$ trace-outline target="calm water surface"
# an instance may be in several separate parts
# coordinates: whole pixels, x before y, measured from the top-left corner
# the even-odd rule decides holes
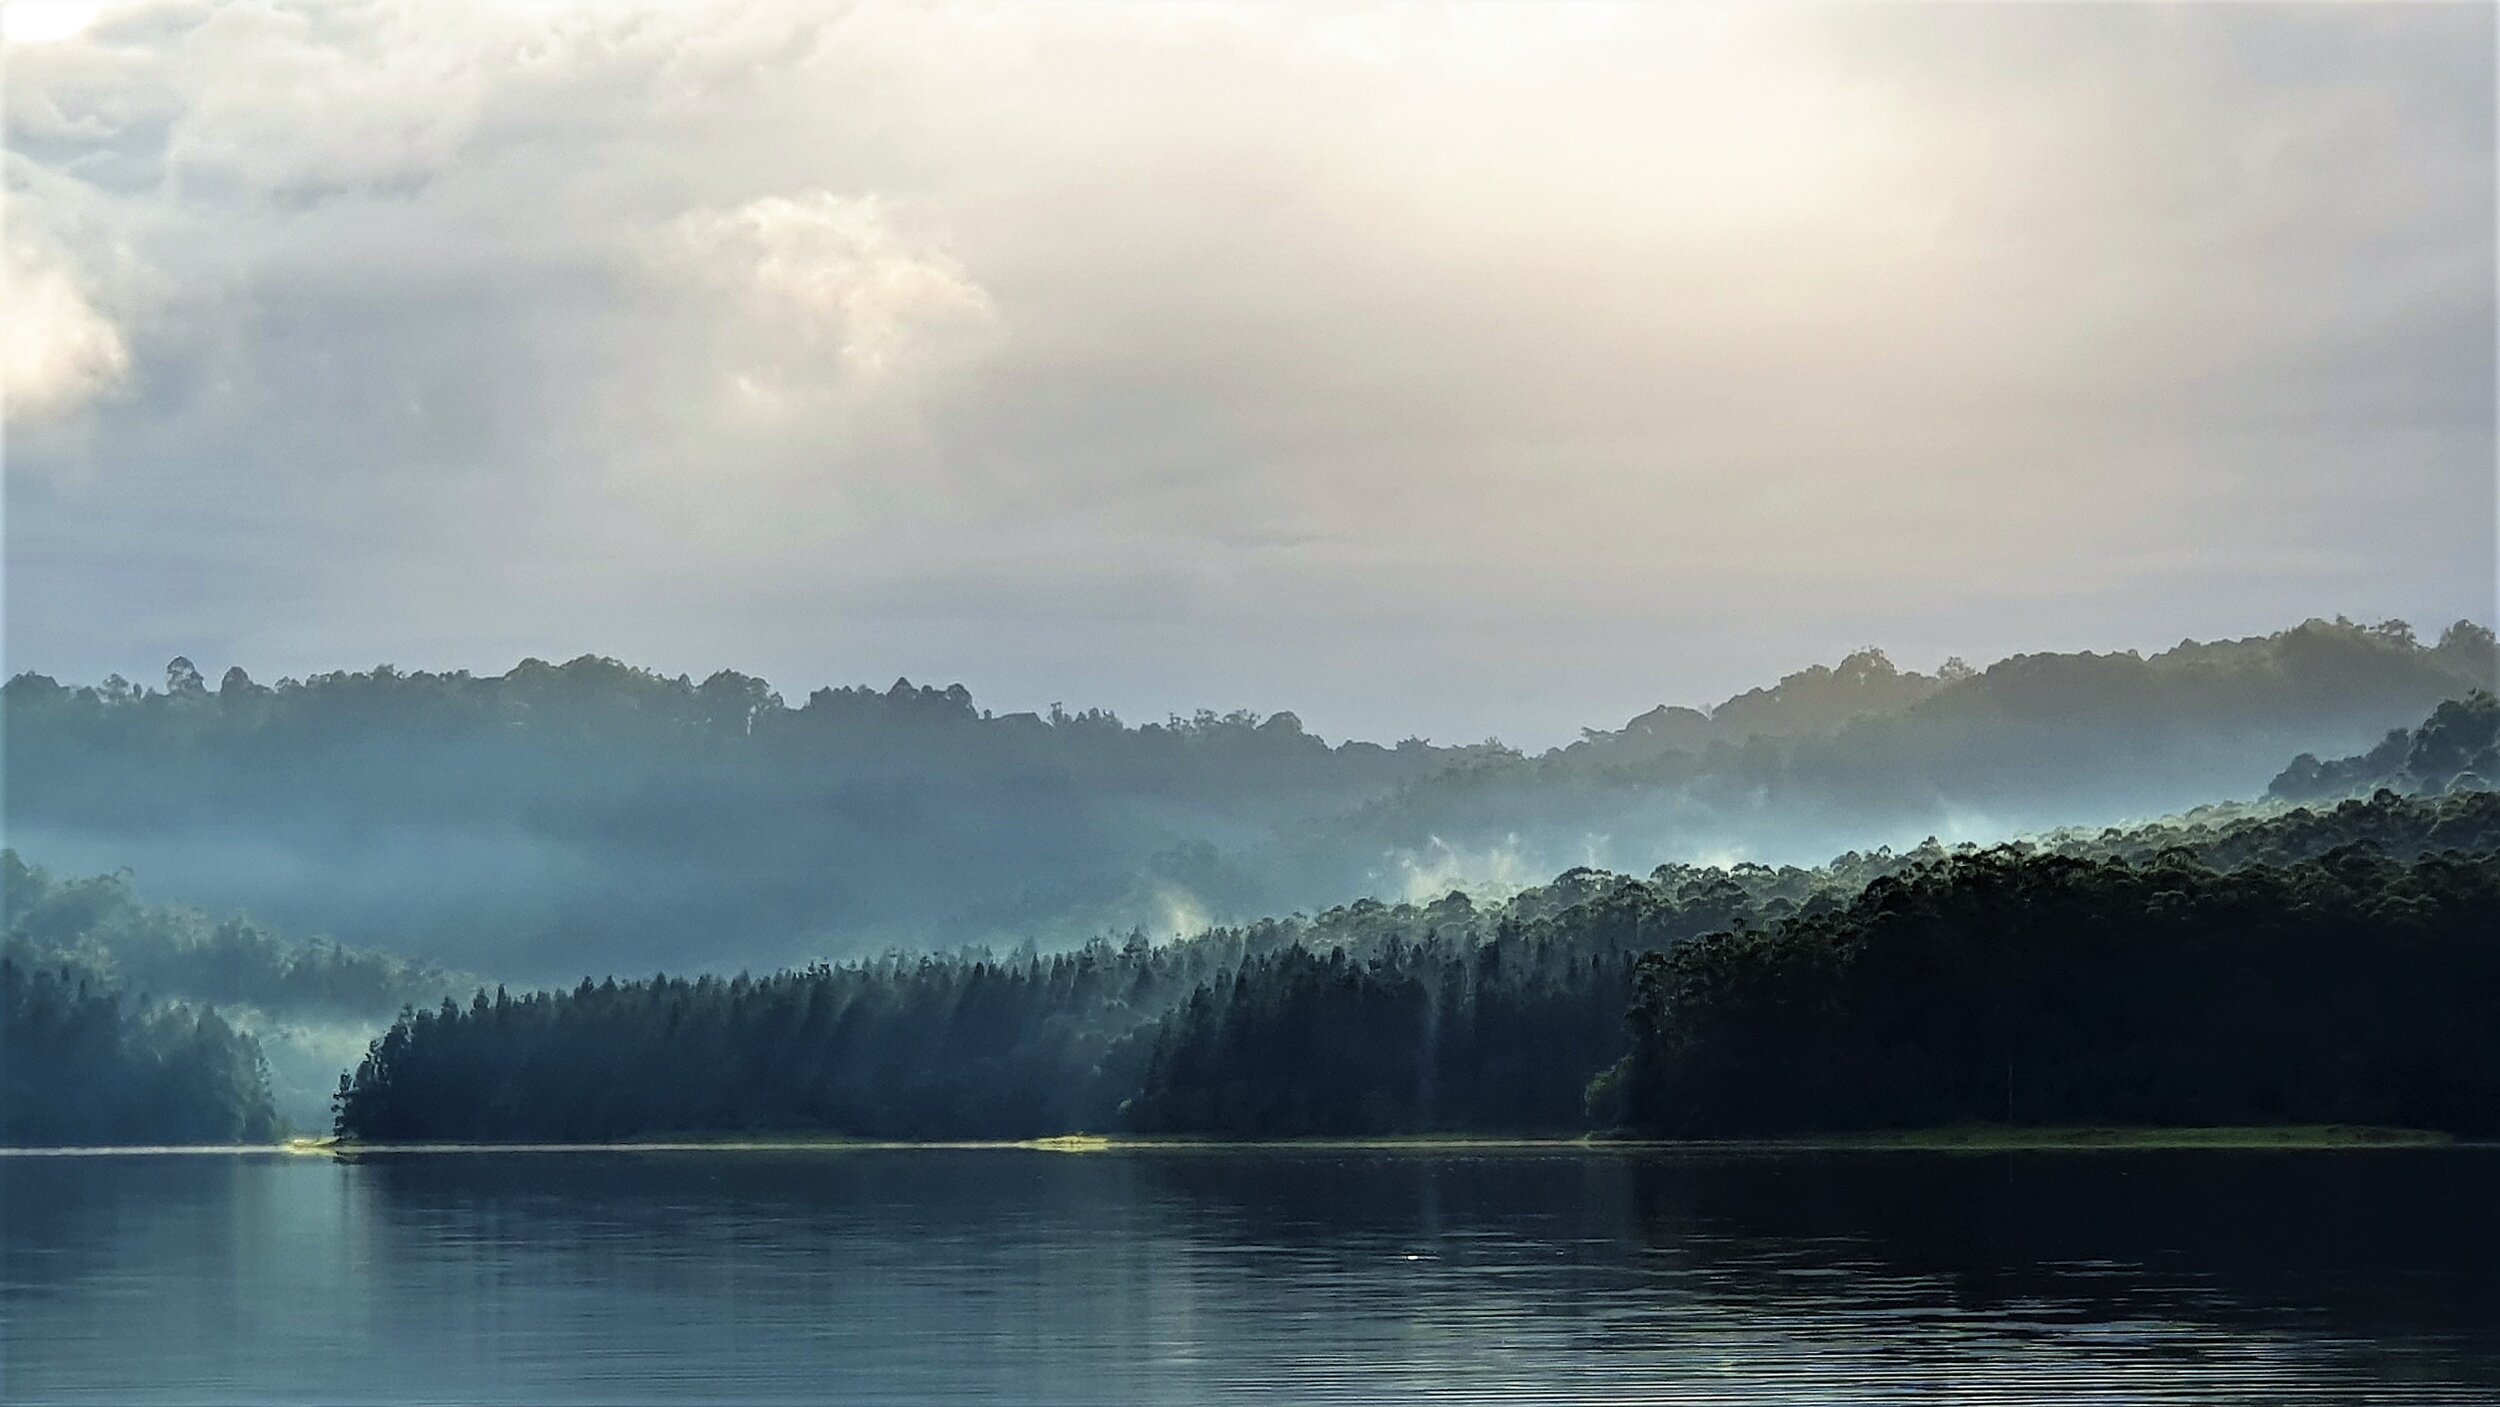
[[[0,1157],[0,1399],[10,1403],[730,1403],[983,1401],[1023,1403],[1546,1402],[2500,1403],[2500,1150],[2334,1152],[1751,1156],[944,1152],[393,1155],[349,1162],[275,1156]]]

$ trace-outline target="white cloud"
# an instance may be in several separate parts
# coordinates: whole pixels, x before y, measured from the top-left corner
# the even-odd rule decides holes
[[[131,353],[119,328],[93,306],[69,262],[29,241],[11,237],[0,255],[0,302],[6,305],[6,318],[0,321],[0,411],[12,426],[36,425],[76,415],[122,383],[130,371]]]
[[[899,235],[886,204],[873,195],[846,196],[820,190],[792,196],[764,196],[734,207],[692,210],[671,223],[661,254],[663,264],[726,299],[729,362],[723,372],[744,397],[775,403],[827,392],[841,381],[881,382],[959,359],[981,346],[997,324],[990,298],[945,251]]]
[[[364,190],[406,190],[420,185],[458,158],[502,69],[508,71],[511,38],[469,22],[459,11],[395,0],[332,6],[213,5],[169,41],[183,56],[167,65],[167,77],[182,96],[184,114],[172,133],[167,158],[183,188],[210,195],[224,181],[280,199],[305,200]]]
[[[1316,725],[1445,733],[1552,730],[1727,692],[1868,639],[1970,654],[2243,632],[2318,613],[2487,613],[2492,561],[2492,12],[2480,7],[1037,5],[485,0],[130,0],[9,53],[11,235],[43,253],[10,315],[12,394],[87,431],[11,448],[11,646],[32,663],[91,676],[209,647],[166,623],[274,642],[256,673],[376,657],[493,667],[507,654],[601,648],[695,670],[730,664],[817,679],[835,656],[1033,701],[1294,706]],[[134,645],[44,611],[111,592]],[[82,472],[115,491],[55,498],[47,486]]]
[[[77,37],[93,25],[103,6],[94,0],[11,0],[0,8],[0,41],[13,45],[36,45],[61,42]]]

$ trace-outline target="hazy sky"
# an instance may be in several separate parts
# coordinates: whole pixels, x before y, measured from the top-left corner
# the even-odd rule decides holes
[[[2488,6],[1447,7],[378,4],[7,5],[7,667],[152,679],[170,654],[270,676],[377,663],[486,670],[593,651],[696,676],[736,665],[798,695],[819,682],[964,681],[990,706],[1291,707],[1322,733],[1550,742],[1663,701],[1700,702],[1871,642],[1918,666],[2034,648],[2148,648],[2328,615],[2491,618],[2494,583],[2494,10]]]

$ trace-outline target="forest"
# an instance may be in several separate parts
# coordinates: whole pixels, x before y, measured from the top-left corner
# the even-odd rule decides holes
[[[179,1003],[144,1003],[113,989],[74,964],[48,965],[27,962],[14,950],[0,956],[0,1146],[64,1146],[257,1142],[275,1137],[278,1126],[258,1043],[210,1011]]]
[[[2443,702],[2416,728],[2391,730],[2377,745],[2357,755],[2325,762],[2306,752],[2295,759],[2267,788],[2268,798],[2293,803],[2310,803],[2387,790],[2418,794],[2462,790],[2486,790],[2500,785],[2500,698],[2487,690],[2477,690],[2463,698]]]
[[[98,981],[145,994],[294,1015],[380,1016],[475,984],[435,964],[319,938],[296,939],[239,914],[220,920],[190,906],[148,903],[139,897],[127,872],[65,880],[7,850],[0,852],[0,921],[11,953],[41,965],[74,964]]]
[[[2127,1007],[2071,1039],[2140,1038],[2168,1013],[2227,1014],[2259,1063],[2316,1034],[2315,1016],[2382,1024],[2331,1090],[2306,1102],[2243,1082],[2122,1108],[2149,1121],[2397,1115],[2460,1128],[2459,1103],[2385,1104],[2403,1059],[2457,1060],[2445,1090],[2492,1078],[2492,1053],[2444,1022],[2491,1000],[2493,855],[2500,850],[2500,792],[2405,796],[2386,790],[2326,808],[2216,807],[2156,825],[2054,833],[2015,845],[1850,852],[1819,868],[1664,864],[1642,879],[1581,868],[1495,904],[1452,893],[1426,903],[1359,902],[1300,918],[1216,928],[1174,943],[1096,941],[1074,951],[897,955],[758,976],[610,980],[518,995],[502,990],[405,1014],[340,1082],[337,1131],[364,1140],[600,1140],[725,1133],[991,1139],[1118,1129],[1237,1137],[1415,1132],[1730,1131],[1701,1117],[1677,1123],[1696,1080],[1735,1079],[1770,1038],[1743,1013],[1787,1008],[1782,982],[1817,1001],[1859,999],[1832,955],[1884,949],[1910,912],[1957,944],[1927,967],[1871,966],[1866,1021],[1898,1016],[1878,999],[1937,1004],[1939,1031],[2012,1018],[2001,1003],[1974,1014],[1973,963],[1993,978],[2009,953],[2041,956],[2036,979],[2122,993],[2141,971],[2181,985],[2177,1007]],[[1884,1125],[1909,1117],[2002,1117],[2005,1104],[1883,1104],[1885,1058],[1925,1072],[1981,1046],[1873,1048],[1845,1007],[1815,1049],[1864,1064],[1834,1105],[1791,1105],[1766,1071],[1760,1129]],[[2088,1058],[2043,1036],[2029,1076],[2018,1060],[2016,1118],[2088,1116]],[[1672,965],[1725,951],[1748,956],[1676,984]],[[1691,1020],[1726,1033],[1704,1047],[1660,1044]],[[2409,1047],[2397,1015],[2408,992],[2428,1000]],[[2167,1058],[2149,1045],[2112,1058]],[[2415,991],[2444,968],[2449,987]]]
[[[2484,1137],[2500,1130],[2500,885],[2500,856],[2451,852],[2407,863],[2352,846],[2288,865],[2216,871],[2178,850],[2144,865],[1996,851],[1957,856],[1876,881],[1843,909],[1710,936],[1642,957],[1635,966],[1630,1049],[1592,1093],[1602,1117],[1645,1133],[1720,1136],[1931,1126],[1968,1122],[2177,1125],[2336,1123],[2431,1129]]]
[[[336,1075],[400,1009],[475,988],[476,979],[387,953],[287,935],[239,914],[218,920],[192,907],[143,901],[127,872],[64,880],[8,851],[0,851],[0,953],[29,987],[25,1000],[61,1009],[28,1030],[123,1031],[114,1041],[48,1047],[35,1065],[64,1078],[90,1060],[113,1062],[124,1049],[160,1049],[167,1031],[204,1026],[203,1080],[212,1108],[273,1109],[279,1121],[304,1130],[322,1127]],[[260,1129],[265,1119],[212,1113],[169,1120],[158,1117],[169,1105],[100,1066],[93,1081],[70,1080],[89,1103],[156,1109],[156,1114],[97,1115],[103,1124],[132,1134],[158,1127],[140,1141],[208,1139],[201,1129]]]
[[[1804,864],[1846,847],[1998,839],[2055,826],[2175,813],[2215,797],[2255,796],[2292,756],[2354,753],[2500,671],[2490,631],[2462,621],[2426,642],[2401,622],[2313,621],[2266,637],[2181,645],[2155,654],[2037,654],[1919,674],[1867,649],[1702,708],[1667,705],[1534,756],[1497,743],[1323,741],[1291,713],[1209,712],[1134,725],[1100,709],[991,712],[960,685],[821,688],[794,703],[749,674],[669,678],[595,655],[488,676],[375,669],[261,683],[237,666],[214,680],[177,658],[159,688],[19,675],[5,685],[6,821],[13,845],[69,870],[136,869],[153,886],[214,910],[525,983],[563,982],[584,969],[776,967],[900,948],[1072,943],[1140,927],[1159,939],[1373,894],[1392,900],[1504,890],[1577,865],[1642,868],[1669,854]]]
[[[2426,647],[2399,621],[2366,628],[2343,622],[2313,622],[2266,638],[2179,646],[2157,654],[2039,654],[2016,657],[1915,690],[1913,701],[1789,735],[1718,736],[1696,747],[1687,733],[1634,726],[1538,757],[1487,758],[1444,770],[1288,840],[1302,854],[1510,854],[1533,871],[1571,864],[1640,865],[1661,854],[1729,853],[1777,862],[1873,844],[1907,845],[1928,834],[1983,843],[2058,828],[2180,813],[2218,798],[2257,796],[2294,754],[2355,750],[2500,677],[2490,632],[2460,621]],[[1882,692],[1892,667],[1879,656],[1858,656],[1849,670]],[[2302,798],[2327,801],[2375,789],[2363,786]],[[2332,749],[2308,740],[2342,737]]]
[[[1873,1079],[1864,1044],[1898,991],[1815,990],[1835,1030],[1770,1035],[1693,994],[1769,1003],[1748,960],[1833,982],[1834,954],[1860,954],[1908,921],[1867,904],[1915,892],[1943,941],[1969,948],[2024,908],[1956,909],[1984,879],[2037,901],[2044,935],[2077,913],[2056,959],[2076,971],[2142,957],[2087,940],[2109,923],[2155,932],[2128,904],[2242,915],[2266,933],[2353,909],[2373,885],[2418,910],[2447,900],[2415,893],[2462,858],[2500,854],[2500,792],[2489,788],[2500,705],[2473,691],[2352,756],[2279,765],[2264,800],[2205,805],[2154,823],[2048,829],[1995,846],[1941,840],[1849,850],[1818,866],[1667,862],[1636,878],[1583,864],[1544,884],[1371,899],[1157,940],[1142,928],[1069,946],[1030,931],[1012,947],[981,941],[812,963],[760,977],[721,973],[495,988],[440,963],[140,898],[128,871],[69,880],[0,852],[16,1078],[50,1081],[5,1136],[219,1139],[329,1122],[358,1138],[615,1139],[678,1133],[762,1132],[905,1138],[985,1138],[1115,1130],[1238,1137],[1421,1132],[1556,1133],[1607,1127],[1720,1132],[1743,1121],[1693,1090],[1754,1070],[1743,1105],[1763,1129],[1907,1117],[1880,1089],[1833,1094],[1852,1114],[1781,1091],[1753,1042],[1826,1041]],[[2016,1114],[2088,1111],[2093,1081],[2072,1051],[2016,1061]],[[1786,719],[1811,737],[1815,709],[1861,686],[1833,676],[1797,690]],[[1905,684],[1862,659],[1858,667],[1927,703],[1976,674]],[[2260,1118],[2296,1105],[2240,1088],[2227,1107]],[[2213,972],[2169,974],[2180,990],[2261,957],[2245,942]],[[2339,917],[2348,951],[2374,953],[2380,930]],[[2069,876],[2076,864],[2092,882],[2017,884],[2003,876]],[[1781,703],[1756,697],[1739,709],[1777,720]],[[1957,1057],[1903,1046],[1900,1056],[1933,1065]],[[2003,1105],[1928,1110],[1984,1118]],[[738,923],[735,897],[717,903],[724,928]],[[2162,1052],[2184,1070],[2214,1055]],[[2069,1033],[2077,1050],[2110,1033]],[[1729,961],[1697,978],[1684,964]]]

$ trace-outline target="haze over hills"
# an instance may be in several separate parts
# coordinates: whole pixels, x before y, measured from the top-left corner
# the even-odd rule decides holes
[[[186,1063],[224,1071],[206,1084],[232,1093],[265,1083],[263,1105],[297,1129],[321,1128],[338,1073],[399,1010],[475,991],[480,979],[385,953],[288,935],[239,913],[219,918],[183,904],[143,901],[128,872],[64,880],[9,851],[0,851],[0,960],[10,965],[17,1016],[44,1010],[33,1031],[12,1032],[21,1066],[67,1045],[145,1086],[147,1067]],[[57,1079],[19,1078],[17,1104],[64,1129],[77,1129],[81,1104],[145,1104],[144,1099],[81,1096],[79,1075],[62,1071]],[[228,1139],[255,1126],[251,1099],[219,1099],[207,1124],[182,1126],[185,1138]],[[176,1133],[143,1109],[123,1109],[120,1135],[140,1128],[144,1141]],[[86,1028],[79,1039],[45,1038],[45,1026]],[[199,1084],[202,1070],[176,1077]],[[120,1047],[110,1059],[98,1047]]]
[[[2295,758],[2268,786],[2268,798],[2297,804],[2319,802],[2387,789],[2405,793],[2491,789],[2500,783],[2500,699],[2490,692],[2477,693],[2441,704],[2419,727],[2394,730],[2364,754],[2324,762],[2308,753]]]
[[[1531,876],[1571,863],[1638,869],[1668,856],[1810,863],[1859,844],[1908,845],[1930,835],[1983,842],[2064,825],[2150,818],[2220,799],[2255,797],[2306,738],[2351,737],[2368,717],[2388,716],[2391,729],[2417,723],[2430,704],[2490,685],[2496,660],[2490,632],[2460,621],[2427,649],[2399,622],[2373,627],[2313,622],[2264,638],[2181,645],[2157,654],[2036,654],[2011,657],[1979,672],[1948,666],[1939,679],[1895,672],[1878,653],[1855,656],[1838,670],[1793,676],[1776,690],[1742,697],[1703,718],[1663,711],[1536,758],[1505,758],[1445,770],[1300,841],[1307,853],[1413,853],[1435,844],[1454,856],[1518,854]]]
[[[457,1012],[496,1027],[561,1011],[599,1012],[594,1029],[540,1028],[523,1043],[553,1061],[534,1076],[574,1085],[577,1120],[548,1124],[551,1086],[459,1113],[484,1071],[436,1068],[406,1134],[576,1137],[735,1127],[932,1136],[1012,1136],[1121,1126],[1277,1133],[1577,1127],[1584,1084],[1619,1056],[1635,960],[1718,934],[1783,930],[1791,941],[1823,941],[1795,925],[1900,879],[1972,878],[2053,858],[2103,866],[2108,898],[2134,884],[2121,870],[2180,877],[2228,907],[2244,886],[2212,887],[2223,872],[2312,879],[2404,909],[2417,878],[2444,904],[2473,898],[2420,865],[2491,854],[2500,835],[2500,797],[2468,766],[2495,746],[2492,694],[2478,692],[2395,734],[2409,761],[2364,798],[2219,803],[2137,827],[2064,827],[1984,851],[1971,844],[1853,849],[1817,867],[1659,864],[1644,877],[1579,867],[1506,896],[1449,891],[1415,902],[1361,901],[1148,943],[1140,933],[1044,955],[1036,943],[897,953],[768,978],[582,982],[556,1003],[432,965],[138,898],[127,873],[65,881],[4,852],[6,1065],[19,1114],[0,1141],[262,1137],[273,1118],[298,1131],[327,1127],[342,1068],[370,1093],[412,1037],[444,1033]],[[637,1061],[679,1068],[693,1058],[704,1080],[624,1078]],[[2150,893],[2146,921],[2171,918],[2159,884]],[[585,1068],[582,1042],[622,1046]],[[1293,1030],[1340,1052],[1314,1058]]]
[[[135,868],[152,892],[516,980],[569,979],[585,971],[759,965],[900,946],[1072,941],[1136,926],[1156,936],[1352,899],[1514,888],[1579,863],[1638,870],[1671,860],[1818,861],[1849,847],[1959,840],[2174,812],[2213,799],[2258,796],[2295,753],[2350,753],[2493,680],[2491,632],[2462,621],[2428,644],[2403,625],[2316,621],[2270,636],[2135,655],[2033,655],[1922,676],[1867,651],[1703,709],[1662,708],[1535,757],[1487,744],[1324,742],[1288,714],[1210,713],[1133,727],[1102,711],[992,715],[963,686],[819,689],[793,708],[764,681],[725,670],[697,684],[594,657],[484,677],[377,669],[262,685],[235,668],[214,686],[179,659],[161,690],[20,675],[6,685],[7,822],[12,846],[64,872]]]

